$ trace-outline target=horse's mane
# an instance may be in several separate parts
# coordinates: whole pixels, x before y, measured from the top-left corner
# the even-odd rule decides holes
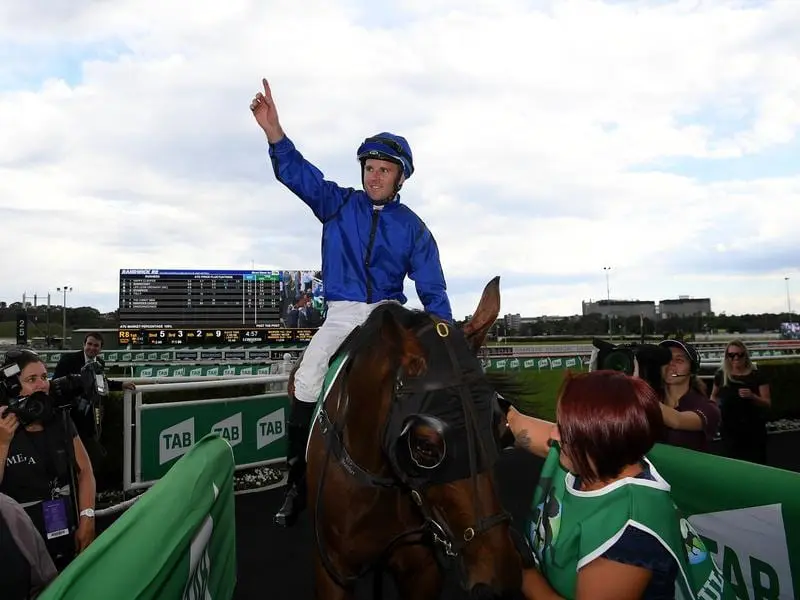
[[[496,392],[519,409],[522,397],[526,392],[525,386],[518,375],[512,372],[487,371],[485,375],[488,382]]]
[[[354,356],[370,350],[382,341],[380,336],[384,313],[390,313],[399,324],[408,329],[412,329],[425,323],[431,317],[426,313],[419,310],[407,308],[395,302],[388,302],[375,308],[346,345],[348,353]]]
[[[384,313],[390,313],[400,325],[408,329],[414,329],[425,324],[430,318],[429,314],[419,310],[407,308],[397,303],[389,302],[376,307],[367,319],[346,345],[348,353],[353,356],[372,350],[375,346],[381,342],[380,334]],[[513,373],[486,371],[485,376],[487,381],[493,389],[511,403],[517,406],[525,392],[525,387],[517,376]]]

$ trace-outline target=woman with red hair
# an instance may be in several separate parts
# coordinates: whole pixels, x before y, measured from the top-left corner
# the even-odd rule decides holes
[[[616,371],[595,371],[576,375],[568,374],[560,391],[555,424],[523,415],[512,407],[508,410],[507,423],[518,445],[546,459],[534,498],[527,534],[537,565],[524,571],[523,593],[531,599],[651,600],[680,597],[698,599],[704,589],[712,597],[720,597],[724,585],[718,568],[697,534],[680,515],[670,495],[670,487],[645,455],[662,436],[664,425],[659,401],[653,389],[644,381]]]

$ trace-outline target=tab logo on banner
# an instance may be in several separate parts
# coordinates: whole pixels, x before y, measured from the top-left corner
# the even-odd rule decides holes
[[[210,514],[204,521],[202,526],[193,539],[190,546],[189,569],[189,575],[181,600],[211,600],[209,589],[209,582],[211,567],[210,557],[208,551],[208,546],[213,530],[213,520]]]
[[[704,540],[708,549],[714,556],[715,561],[722,571],[724,578],[733,584],[738,598],[765,599],[795,599],[788,548],[780,503],[694,515],[688,519]]]
[[[194,417],[163,430],[159,435],[159,464],[163,465],[167,462],[183,455],[194,445],[195,429]]]
[[[285,420],[284,413],[285,415],[284,407],[269,414],[258,420],[257,425],[257,449],[260,449],[280,439],[285,434],[284,425]]]
[[[240,412],[219,422],[211,427],[212,432],[216,433],[229,442],[230,446],[235,446],[241,443],[242,439],[242,413]]]
[[[168,377],[170,373],[170,369],[168,367],[166,368],[161,368],[157,370],[157,377]]]

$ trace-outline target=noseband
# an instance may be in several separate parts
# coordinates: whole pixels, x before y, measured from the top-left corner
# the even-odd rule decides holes
[[[484,517],[480,500],[477,475],[490,469],[496,457],[497,445],[485,439],[484,433],[492,430],[490,422],[485,422],[481,428],[471,386],[475,385],[492,394],[481,370],[466,373],[453,342],[453,332],[447,324],[430,320],[416,332],[418,338],[436,333],[430,352],[448,357],[449,368],[433,367],[422,378],[408,377],[401,367],[397,372],[388,415],[383,434],[382,447],[391,468],[390,476],[377,475],[360,466],[350,455],[344,443],[344,431],[349,400],[344,383],[339,384],[337,420],[332,423],[324,402],[317,417],[320,432],[324,438],[326,453],[318,488],[314,519],[315,539],[322,562],[332,579],[343,588],[351,587],[368,572],[384,566],[396,548],[405,545],[427,545],[432,547],[441,567],[445,569],[455,564],[462,582],[466,581],[466,569],[463,559],[463,549],[479,536],[512,518],[504,511]],[[408,495],[420,512],[423,524],[393,537],[376,560],[365,566],[356,575],[344,576],[337,572],[326,551],[319,527],[320,506],[327,468],[333,456],[347,474],[364,486],[396,490]],[[452,411],[457,399],[463,412],[466,449],[462,448],[458,458],[444,457],[458,465],[441,470],[439,463],[429,469],[414,470],[398,457],[404,439],[402,432],[408,431],[408,422],[418,417],[418,409],[446,406]],[[433,485],[467,478],[471,479],[474,514],[478,516],[476,522],[462,531],[454,531],[436,508],[427,501],[422,490]],[[376,576],[374,597],[380,597],[380,578]],[[440,394],[449,396],[445,402],[430,400]],[[463,446],[462,439],[457,437],[458,446]],[[460,354],[468,352],[465,344]],[[435,348],[436,342],[445,349]]]

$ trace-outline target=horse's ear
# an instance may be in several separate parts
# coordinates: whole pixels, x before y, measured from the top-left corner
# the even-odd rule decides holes
[[[393,356],[398,357],[406,373],[413,378],[419,375],[426,369],[426,363],[422,347],[417,338],[408,330],[400,324],[391,312],[387,310],[382,314],[381,328],[382,349],[386,350]]]
[[[500,292],[499,285],[500,277],[497,276],[488,282],[483,291],[481,299],[472,317],[463,327],[463,331],[473,351],[477,352],[484,342],[488,331],[496,321],[500,311]]]

